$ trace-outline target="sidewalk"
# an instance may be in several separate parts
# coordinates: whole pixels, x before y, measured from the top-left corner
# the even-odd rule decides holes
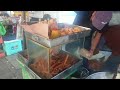
[[[4,58],[0,59],[0,79],[23,79],[22,76],[22,71],[20,67],[19,66],[18,62],[16,60],[16,55],[11,55],[13,56],[8,56]]]

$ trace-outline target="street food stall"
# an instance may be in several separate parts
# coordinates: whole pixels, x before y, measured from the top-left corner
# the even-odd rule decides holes
[[[30,24],[21,25],[25,33],[26,47],[27,45],[26,55],[22,53],[19,53],[18,56],[18,61],[24,64],[24,65],[29,73],[32,73],[33,77],[39,79],[63,79],[68,77],[78,69],[82,66],[82,57],[79,58],[72,53],[67,51],[62,48],[62,46],[69,44],[67,43],[72,43],[76,41],[81,42],[80,48],[84,47],[84,40],[80,40],[88,36],[89,36],[91,29],[89,28],[75,25],[71,25],[62,23],[57,23],[56,19],[53,19],[52,17],[52,19],[40,21],[40,22],[33,24],[28,23]]]
[[[15,56],[15,61],[20,65],[18,65],[22,70],[22,75],[23,79],[116,79],[120,77],[120,64],[117,69],[114,73],[102,70],[105,61],[108,59],[112,52],[103,47],[101,52],[101,50],[96,49],[92,57],[88,57],[89,52],[87,47],[90,47],[89,41],[91,38],[91,29],[89,25],[88,24],[89,22],[85,23],[85,19],[80,15],[81,19],[82,19],[84,24],[78,22],[79,24],[80,25],[75,25],[77,24],[75,20],[75,18],[76,14],[70,14],[68,16],[68,12],[64,11],[66,15],[65,15],[61,10],[62,14],[58,13],[59,11],[48,12],[40,11],[39,10],[38,16],[40,17],[33,16],[35,15],[29,16],[29,15],[28,11],[15,11],[14,16],[1,18],[2,25],[9,28],[4,28],[8,31],[12,30],[12,34],[8,33],[11,37],[14,33],[18,33],[16,35],[16,40],[6,42],[5,39],[3,44],[3,42],[4,36],[3,38],[0,34],[0,58],[4,57],[6,55],[11,55],[16,54],[17,58]],[[21,49],[19,51],[12,53],[13,52],[8,49],[10,48],[10,49],[15,51],[19,49],[19,45]],[[48,13],[54,14],[50,16]],[[8,51],[11,53],[10,54],[6,52]],[[87,16],[89,14],[83,14]],[[5,49],[6,46],[10,46],[6,48]],[[32,18],[30,21],[30,17]],[[7,35],[5,31],[4,34],[6,34]],[[18,43],[15,41],[19,41]],[[39,14],[42,13],[41,15]],[[43,19],[42,17],[43,14]],[[36,17],[34,18],[31,17]]]

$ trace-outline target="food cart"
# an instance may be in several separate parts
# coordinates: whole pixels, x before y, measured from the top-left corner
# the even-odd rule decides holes
[[[27,53],[26,55],[22,53],[20,53],[18,54],[18,58],[17,60],[23,64],[28,72],[32,75],[34,79],[64,79],[68,77],[78,69],[82,66],[82,61],[83,61],[82,57],[79,57],[79,58],[72,53],[63,49],[63,46],[65,46],[69,43],[72,43],[76,41],[81,42],[80,47],[83,48],[84,46],[84,38],[88,36],[89,36],[91,29],[86,27],[79,26],[73,25],[67,25],[67,27],[72,28],[77,28],[79,29],[78,32],[69,33],[64,35],[62,35],[62,34],[56,37],[54,34],[54,38],[49,38],[49,33],[48,35],[49,29],[49,25],[45,23],[38,23],[39,28],[37,27],[31,28],[35,30],[33,30],[30,29],[30,27],[23,28],[25,32],[25,37],[27,49],[26,51]],[[63,31],[62,30],[63,26],[65,26],[64,24],[60,23],[58,25],[59,30]],[[40,29],[38,30],[35,29]],[[32,27],[32,25],[30,26]]]

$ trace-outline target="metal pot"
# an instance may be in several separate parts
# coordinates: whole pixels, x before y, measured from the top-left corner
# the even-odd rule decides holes
[[[114,74],[109,72],[98,72],[93,74],[92,74],[85,79],[113,79]]]

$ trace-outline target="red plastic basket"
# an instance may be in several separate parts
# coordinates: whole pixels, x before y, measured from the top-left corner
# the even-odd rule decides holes
[[[0,38],[0,44],[4,43],[3,42],[3,40],[1,36]]]
[[[5,53],[0,53],[0,58],[4,57],[5,55]]]

